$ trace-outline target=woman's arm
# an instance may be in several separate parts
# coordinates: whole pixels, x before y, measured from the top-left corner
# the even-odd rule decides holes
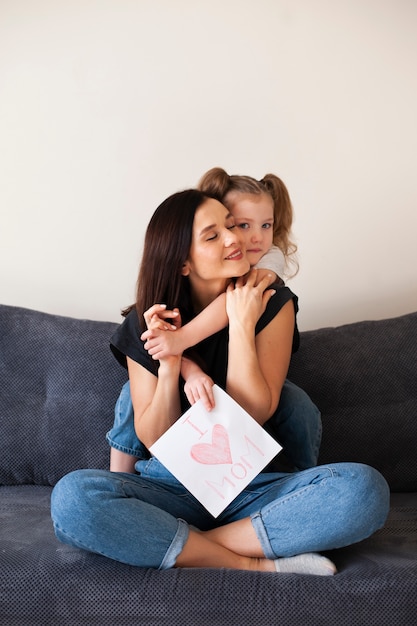
[[[157,378],[142,366],[128,357],[127,359],[131,394],[134,412],[134,420],[135,430],[139,439],[148,448],[172,425],[181,414],[179,391],[179,380],[181,361],[181,357],[172,357],[165,361],[161,361]]]
[[[267,302],[274,292],[264,290],[268,283],[266,278],[255,287],[255,278],[252,274],[244,285],[240,278],[234,287],[230,286],[227,293],[227,308],[229,319],[229,354],[226,391],[261,424],[269,419],[277,407],[282,387],[286,377],[291,357],[295,317],[293,301],[288,302],[262,331],[255,336],[255,326]]]
[[[149,330],[141,334],[141,339],[145,341],[144,348],[151,354],[153,359],[162,359],[170,356],[170,351],[166,355],[156,351],[155,345],[152,340],[153,336],[158,345],[167,345],[168,341],[165,340],[165,336],[175,336],[181,324],[181,316],[178,309],[171,311],[167,310],[165,305],[154,305],[145,313],[144,318]],[[206,410],[210,411],[214,406],[213,381],[198,365],[188,358],[183,356],[181,360],[181,374],[185,382],[184,391],[190,404],[193,405],[197,400],[201,400]],[[226,295],[222,294],[224,302],[224,315],[226,318]],[[173,319],[174,325],[168,322],[169,319]],[[218,305],[212,308],[216,311],[219,308]],[[176,333],[172,333],[173,329]],[[161,344],[157,343],[161,340]]]

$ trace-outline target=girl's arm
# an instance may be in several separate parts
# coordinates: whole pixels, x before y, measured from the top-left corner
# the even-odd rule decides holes
[[[142,334],[141,339],[145,341],[145,348],[154,360],[159,360],[170,355],[180,355],[185,350],[195,345],[209,336],[219,331],[228,324],[228,320],[226,312],[226,294],[222,293],[215,300],[187,324],[179,328],[170,327],[149,329]],[[175,332],[166,332],[166,330],[170,330]]]
[[[198,365],[191,360],[185,357],[182,358],[181,374],[184,380],[185,380],[184,391],[191,405],[200,400],[207,411],[210,411],[215,405],[213,390],[214,382]]]
[[[284,254],[280,248],[276,245],[272,245],[270,249],[260,258],[258,262],[255,266],[255,269],[265,271],[269,270],[270,272],[275,274],[275,278],[281,277],[282,278],[285,274],[286,262]],[[258,273],[258,281],[259,279],[259,272]]]
[[[227,310],[229,318],[229,354],[226,391],[261,424],[269,419],[278,405],[281,390],[286,377],[291,356],[295,316],[293,301],[288,302],[263,330],[255,336],[255,328],[257,320],[274,292],[270,290],[264,291],[268,284],[267,278],[262,279],[255,287],[256,272],[251,272],[245,284],[239,278],[234,286],[229,286],[227,294]]]
[[[197,344],[206,338],[226,327],[228,323],[228,318],[226,310],[226,293],[222,293],[186,325],[180,327],[172,325],[155,324],[154,328],[146,330],[141,336],[141,340],[146,341],[145,348],[154,360],[158,360],[169,355],[179,355],[187,349]],[[259,269],[256,274],[256,286],[265,278],[267,287],[277,279],[277,275],[271,269]],[[168,317],[172,313],[159,305],[161,309],[160,313]],[[164,332],[170,330],[176,332]]]
[[[255,268],[257,271],[256,285],[257,284],[264,278],[267,277],[268,279],[268,285],[269,285],[280,280],[280,277],[275,273],[272,270],[268,269],[258,268],[256,265]]]

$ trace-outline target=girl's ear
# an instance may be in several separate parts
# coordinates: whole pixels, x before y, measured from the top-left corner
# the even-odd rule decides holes
[[[188,276],[190,273],[190,267],[188,259],[183,265],[181,271],[182,276]]]

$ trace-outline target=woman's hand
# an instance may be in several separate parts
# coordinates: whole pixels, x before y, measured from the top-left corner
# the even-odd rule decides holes
[[[226,390],[258,423],[263,424],[271,417],[278,404],[281,389],[287,373],[290,358],[294,325],[294,307],[292,302],[287,303],[282,309],[259,333],[255,335],[255,328],[259,318],[275,291],[267,289],[269,282],[268,276],[263,277],[256,285],[256,270],[249,273],[245,285],[242,279],[237,280],[235,286],[228,287],[226,302],[227,310],[230,321],[229,328],[229,354],[226,384]]]
[[[229,284],[226,294],[226,308],[230,324],[237,323],[246,326],[251,330],[255,328],[256,323],[264,311],[270,298],[275,294],[275,290],[267,289],[270,283],[270,276],[265,274],[257,284],[257,270],[253,269],[246,275],[237,279],[235,284]]]

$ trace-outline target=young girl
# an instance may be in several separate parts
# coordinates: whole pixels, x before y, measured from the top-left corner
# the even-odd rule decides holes
[[[290,239],[293,216],[293,208],[287,188],[281,179],[273,174],[267,174],[260,182],[251,176],[228,175],[223,168],[213,168],[203,175],[198,188],[208,195],[217,199],[229,209],[246,249],[246,256],[251,267],[257,268],[257,284],[267,275],[269,284],[280,278],[292,276],[299,270],[295,257],[297,247]],[[265,426],[269,433],[280,442],[284,449],[279,458],[279,464],[275,469],[304,469],[316,465],[321,438],[321,425],[320,412],[305,392],[287,379],[281,391],[279,407]],[[179,311],[166,311],[165,305],[161,304],[154,307],[148,330],[141,337],[149,354],[156,360],[172,355],[178,355],[227,326],[226,297],[224,292],[187,324],[180,326]],[[115,471],[133,472],[137,460],[147,453],[136,435],[133,425],[133,409],[130,397],[129,381],[123,388],[115,408],[115,423],[106,436],[111,447],[110,456],[110,470]],[[183,357],[181,373],[185,382],[184,391],[190,404],[200,400],[208,411],[213,407],[212,379],[190,359]]]

